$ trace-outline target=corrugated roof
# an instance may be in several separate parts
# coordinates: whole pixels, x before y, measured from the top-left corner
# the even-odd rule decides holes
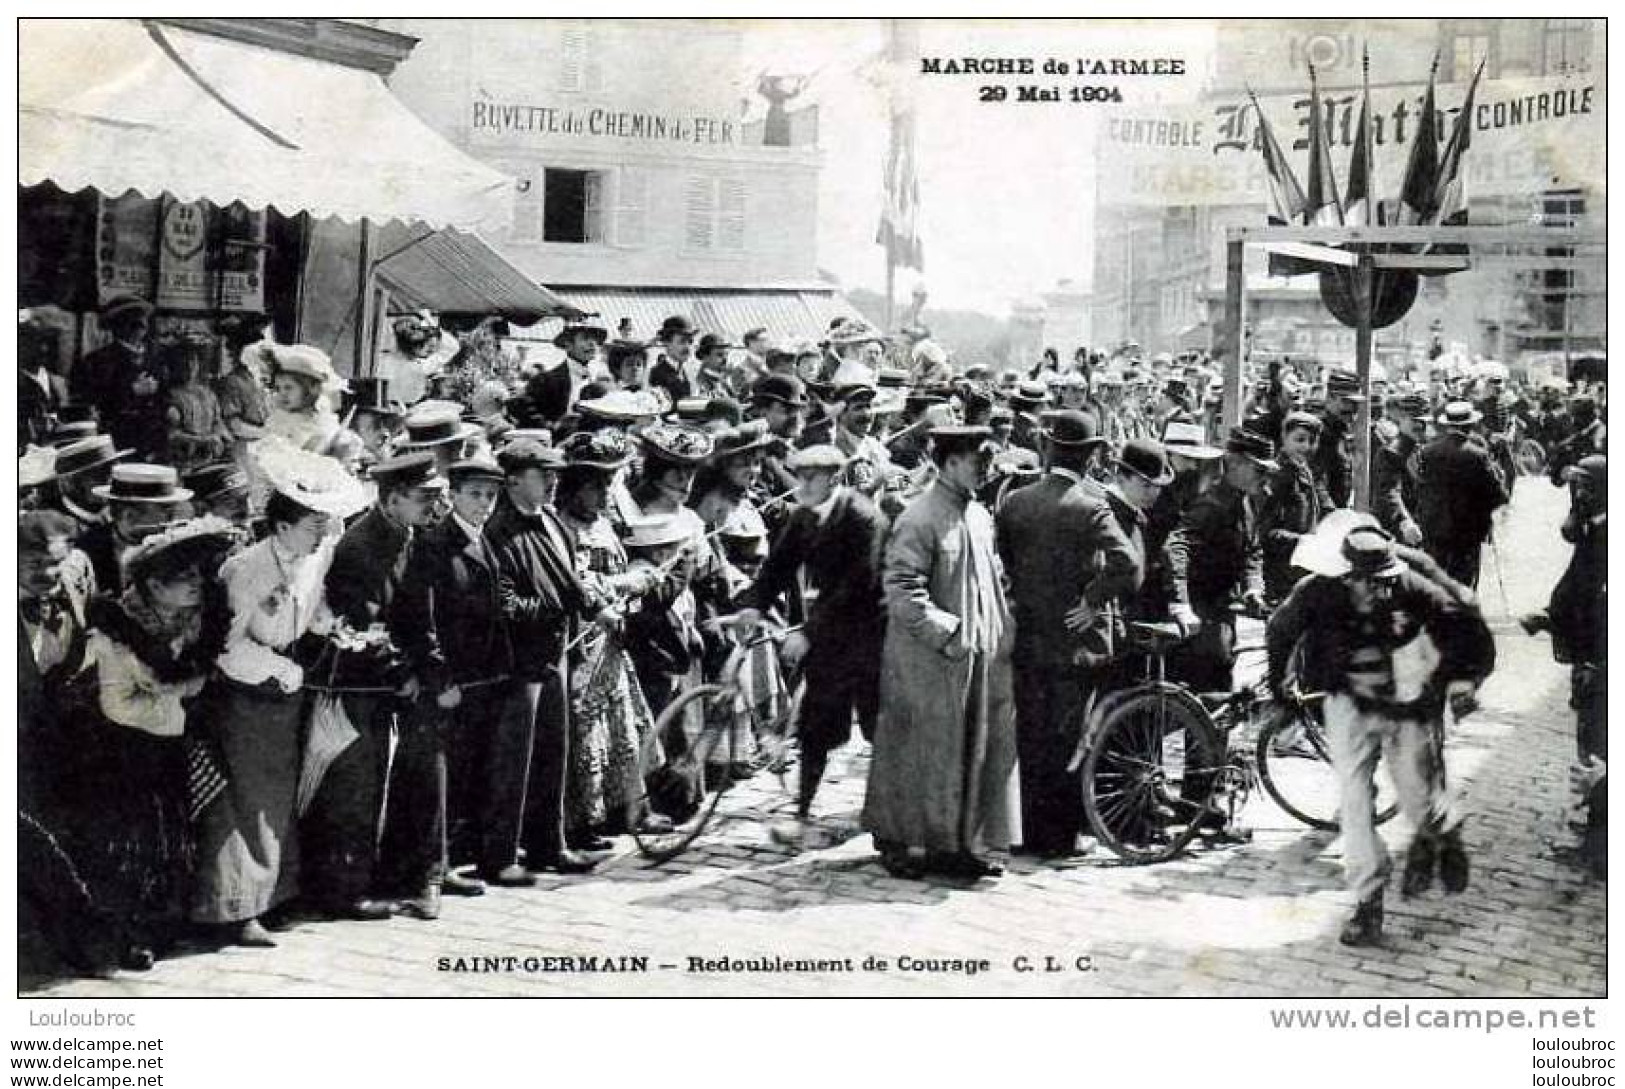
[[[380,229],[374,248],[377,276],[390,290],[395,308],[403,310],[429,309],[444,315],[500,315],[518,324],[531,324],[545,318],[579,316],[579,310],[544,287],[537,285],[479,236],[449,228],[435,231],[392,224]]]
[[[552,290],[566,303],[599,318],[613,332],[623,318],[630,319],[634,338],[651,339],[668,316],[683,315],[702,330],[722,333],[736,343],[747,330],[764,328],[775,344],[797,339],[820,339],[836,317],[861,317],[844,298],[834,293],[799,289],[578,288],[559,285]],[[559,326],[549,322],[543,330],[549,337]]]

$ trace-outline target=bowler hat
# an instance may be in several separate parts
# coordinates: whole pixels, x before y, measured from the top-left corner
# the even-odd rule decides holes
[[[705,333],[699,340],[695,347],[695,356],[703,356],[712,351],[723,349],[731,349],[739,346],[728,342],[726,338],[714,333]]]
[[[669,341],[672,337],[681,335],[692,338],[698,333],[698,329],[690,319],[682,315],[668,316],[662,323],[654,339],[663,343]]]
[[[1093,415],[1078,410],[1065,409],[1045,412],[1041,416],[1042,434],[1049,443],[1060,448],[1079,449],[1105,443],[1105,439],[1099,435],[1097,422]]]
[[[807,403],[803,384],[798,377],[791,375],[769,374],[758,379],[750,390],[753,402],[771,401],[794,407],[805,407]]]
[[[1116,459],[1118,466],[1139,475],[1151,484],[1165,486],[1173,481],[1174,472],[1161,443],[1147,439],[1132,439],[1125,441]]]
[[[1017,385],[1016,390],[1008,396],[1012,407],[1018,410],[1039,410],[1051,403],[1048,388],[1043,382],[1023,381]]]

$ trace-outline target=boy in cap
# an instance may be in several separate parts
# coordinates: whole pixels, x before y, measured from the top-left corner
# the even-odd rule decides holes
[[[371,478],[379,490],[376,504],[350,526],[338,542],[324,582],[327,604],[336,618],[359,638],[355,643],[331,647],[332,661],[315,666],[315,673],[339,699],[358,737],[333,760],[304,817],[304,887],[318,906],[337,917],[365,920],[384,919],[396,910],[392,901],[377,898],[377,844],[389,759],[389,748],[397,711],[409,707],[421,692],[422,680],[388,635],[415,537],[428,524],[446,486],[429,453],[421,452],[398,456],[375,465]]]
[[[472,854],[486,827],[492,740],[500,717],[512,654],[502,614],[495,562],[482,531],[503,491],[505,472],[492,460],[462,459],[449,466],[450,512],[415,540],[390,624],[391,635],[424,687],[403,720],[396,756],[395,797],[386,821],[382,847],[384,863],[407,912],[425,920],[438,917],[440,893],[473,897],[484,893],[484,882],[458,874],[452,866]]]
[[[1375,828],[1374,775],[1378,758],[1386,758],[1404,812],[1416,831],[1408,853],[1401,893],[1408,898],[1428,890],[1437,871],[1447,892],[1461,892],[1467,885],[1470,867],[1460,832],[1461,817],[1446,783],[1442,746],[1445,703],[1465,698],[1494,667],[1495,644],[1469,592],[1423,573],[1401,558],[1389,534],[1367,524],[1350,530],[1342,546],[1343,572],[1303,578],[1271,618],[1268,628],[1268,681],[1275,698],[1285,701],[1288,663],[1298,653],[1300,683],[1308,690],[1327,693],[1323,713],[1340,791],[1339,813],[1348,883],[1358,907],[1339,937],[1344,945],[1367,946],[1381,943],[1384,893],[1390,866],[1387,849]]]
[[[1290,560],[1300,538],[1313,530],[1331,506],[1330,500],[1318,483],[1310,464],[1322,430],[1322,420],[1310,414],[1296,411],[1286,415],[1281,428],[1279,468],[1269,475],[1259,512],[1265,592],[1268,600],[1277,601],[1284,597],[1295,580]]]

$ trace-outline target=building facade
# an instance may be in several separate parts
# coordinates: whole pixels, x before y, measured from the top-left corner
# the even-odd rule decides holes
[[[1363,56],[1370,56],[1373,111],[1377,116],[1378,196],[1396,198],[1406,149],[1388,146],[1406,139],[1437,51],[1442,137],[1447,134],[1477,63],[1486,67],[1475,105],[1475,142],[1467,153],[1469,213],[1471,225],[1605,227],[1604,181],[1600,160],[1580,151],[1590,133],[1601,144],[1604,44],[1602,21],[1563,19],[1373,20],[1226,21],[1218,33],[1208,91],[1199,107],[1167,116],[1161,129],[1144,137],[1146,162],[1160,159],[1164,169],[1111,188],[1124,172],[1105,172],[1097,206],[1094,263],[1094,333],[1104,344],[1134,340],[1151,352],[1213,347],[1222,342],[1227,229],[1266,223],[1262,160],[1246,92],[1257,94],[1301,182],[1307,178],[1307,68],[1312,62],[1328,112],[1335,178],[1343,191],[1360,95]],[[1527,356],[1598,349],[1605,345],[1605,270],[1600,249],[1578,269],[1532,267],[1540,256],[1575,256],[1536,250],[1504,263],[1487,257],[1465,273],[1423,279],[1417,303],[1398,323],[1375,334],[1380,359],[1421,355],[1436,338],[1474,355],[1513,361]],[[1355,335],[1321,306],[1315,277],[1270,278],[1264,253],[1249,247],[1247,315],[1251,348],[1351,364]],[[1109,122],[1104,146],[1120,152],[1136,119]],[[1146,119],[1131,137],[1150,132],[1157,122]],[[1228,174],[1214,164],[1234,155]]]

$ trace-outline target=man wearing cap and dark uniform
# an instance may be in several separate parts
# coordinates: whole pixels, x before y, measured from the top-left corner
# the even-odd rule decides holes
[[[1236,610],[1237,606],[1261,615],[1265,608],[1262,558],[1255,508],[1262,495],[1266,474],[1277,471],[1272,441],[1240,428],[1233,428],[1225,445],[1223,479],[1195,499],[1163,546],[1171,594],[1170,613],[1183,629],[1196,631],[1194,637],[1170,656],[1171,670],[1199,692],[1232,690]]]
[[[970,877],[996,876],[1004,871],[996,855],[1007,850],[1017,828],[1013,797],[1016,745],[1010,659],[1013,634],[992,515],[973,497],[986,472],[988,428],[945,425],[932,431],[936,480],[908,505],[896,523],[887,547],[883,581],[888,613],[882,668],[881,710],[862,818],[887,868],[895,876],[918,877],[935,868]]]
[[[1331,371],[1327,378],[1326,399],[1320,441],[1311,463],[1334,507],[1349,507],[1353,497],[1352,426],[1359,402],[1364,399],[1357,376],[1344,371]]]
[[[663,349],[650,371],[648,381],[649,386],[665,390],[673,404],[694,394],[691,372],[696,369],[692,359],[693,343],[697,330],[692,321],[680,314],[665,319],[656,336],[656,340]]]
[[[879,709],[880,666],[886,620],[881,578],[888,522],[876,505],[857,491],[837,483],[847,460],[838,449],[824,444],[793,453],[787,465],[798,481],[796,504],[786,524],[774,540],[751,588],[741,595],[740,623],[750,625],[763,613],[782,605],[801,605],[805,612],[803,630],[788,637],[780,655],[790,666],[799,662],[806,678],[799,732],[802,751],[797,807],[797,820],[807,820],[830,753],[849,739],[854,715],[866,740],[872,738]],[[811,601],[797,601],[804,583]]]
[[[423,688],[401,725],[391,801],[382,837],[382,866],[407,911],[426,919],[438,916],[440,893],[469,896],[484,892],[484,882],[459,875],[453,867],[485,831],[492,738],[500,718],[512,656],[499,598],[494,561],[482,530],[502,491],[506,476],[496,462],[464,458],[448,467],[451,513],[416,537],[389,624],[392,636]]]
[[[558,449],[529,440],[510,441],[497,456],[508,486],[482,531],[494,559],[500,601],[514,655],[513,674],[492,755],[491,816],[481,853],[480,877],[506,886],[531,883],[525,870],[579,873],[592,869],[596,860],[568,849],[564,837],[564,801],[569,752],[569,721],[567,649],[590,606],[575,569],[576,542],[551,505],[565,457]],[[524,868],[517,863],[521,845],[527,855]]]
[[[1448,893],[1462,892],[1469,880],[1469,863],[1460,832],[1461,817],[1445,779],[1442,726],[1446,701],[1465,698],[1493,668],[1496,645],[1469,591],[1422,573],[1401,557],[1391,537],[1377,526],[1363,525],[1350,530],[1342,545],[1342,573],[1320,573],[1303,579],[1271,618],[1268,628],[1268,681],[1275,698],[1285,701],[1288,663],[1298,653],[1300,682],[1306,690],[1327,693],[1323,708],[1332,760],[1340,785],[1339,813],[1347,880],[1358,907],[1339,937],[1346,946],[1377,945],[1382,937],[1383,898],[1390,867],[1388,852],[1376,829],[1374,775],[1378,759],[1385,756],[1401,807],[1416,832],[1407,855],[1402,892],[1408,899],[1429,889],[1437,873]]]
[[[338,917],[368,920],[387,918],[396,909],[391,901],[378,898],[377,847],[397,710],[418,698],[422,682],[389,633],[415,535],[426,526],[445,486],[429,453],[412,453],[378,463],[371,474],[379,492],[376,504],[347,528],[337,544],[324,581],[326,601],[335,618],[355,634],[372,633],[364,646],[334,644],[308,672],[314,686],[337,695],[357,736],[331,763],[302,820],[303,887],[316,906]]]
[[[1022,843],[1028,851],[1050,859],[1073,855],[1083,819],[1075,780],[1066,768],[1078,744],[1079,712],[1088,702],[1089,681],[1077,657],[1088,646],[1067,627],[1067,612],[1082,603],[1105,623],[1108,603],[1135,590],[1141,573],[1132,549],[1103,494],[1084,474],[1103,443],[1093,417],[1078,410],[1060,410],[1045,414],[1048,470],[1038,481],[1009,494],[996,515],[997,544],[1009,581],[1009,596],[1016,626],[1012,663],[1021,790]]]
[[[1482,416],[1466,401],[1449,402],[1437,419],[1442,434],[1420,451],[1417,461],[1417,520],[1422,530],[1424,547],[1452,578],[1473,588],[1477,585],[1483,545],[1491,534],[1493,511],[1508,502],[1508,492],[1486,449],[1471,438],[1471,432]]]
[[[1414,516],[1416,500],[1416,466],[1430,406],[1426,396],[1412,392],[1393,397],[1385,405],[1386,416],[1398,430],[1393,438],[1385,442],[1375,442],[1375,428],[1371,464],[1370,510],[1380,525],[1404,545],[1415,547],[1422,543],[1422,532]]]

